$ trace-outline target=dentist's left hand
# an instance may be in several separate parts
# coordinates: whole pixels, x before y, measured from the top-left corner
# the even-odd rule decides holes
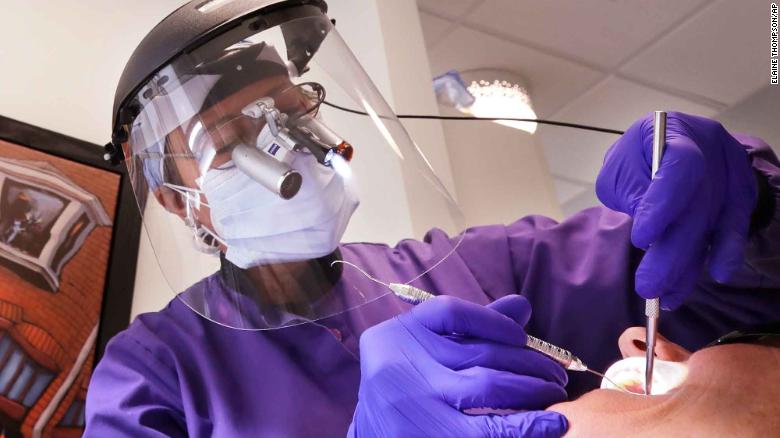
[[[566,399],[565,385],[568,377],[562,367],[546,357],[525,347],[526,335],[523,328],[530,315],[530,305],[525,298],[515,295],[505,297],[486,307],[451,297],[441,296],[422,303],[410,311],[367,330],[360,338],[361,374],[359,400],[348,437],[557,437],[565,433],[567,426],[566,418],[555,412],[534,411]],[[470,408],[492,408],[530,411],[505,415],[468,415],[461,411]]]
[[[746,147],[729,134],[721,124],[713,120],[677,112],[669,112],[667,117],[665,151],[655,178],[651,178],[651,165],[653,134],[653,116],[649,114],[638,120],[615,142],[607,153],[596,183],[596,191],[599,198],[608,208],[628,214],[633,218],[631,241],[635,246],[647,250],[635,274],[635,289],[642,298],[660,297],[661,308],[674,309],[681,305],[694,288],[705,266],[715,281],[726,283],[744,266],[744,253],[748,238],[751,216],[757,205],[757,184]]]

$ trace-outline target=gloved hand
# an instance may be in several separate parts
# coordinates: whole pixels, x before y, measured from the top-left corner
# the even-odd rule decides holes
[[[667,115],[666,147],[656,178],[651,182],[653,123],[652,113],[637,121],[615,142],[607,153],[596,183],[596,192],[603,205],[634,217],[631,238],[634,245],[647,251],[636,272],[635,290],[644,298],[661,297],[661,307],[668,309],[678,307],[692,290],[706,262],[713,280],[724,282],[741,267],[752,213],[757,203],[757,186],[746,149],[717,122],[704,118],[670,111]]]
[[[365,332],[360,338],[361,378],[358,403],[348,437],[558,437],[567,430],[566,418],[555,412],[533,411],[504,415],[468,415],[461,411],[471,408],[493,408],[523,410],[542,409],[566,398],[565,385],[567,377],[562,367],[548,358],[525,347],[526,335],[523,328],[530,315],[530,305],[524,297],[515,295],[505,297],[486,307],[455,298],[444,296],[434,298],[419,305],[409,312],[375,326]]]

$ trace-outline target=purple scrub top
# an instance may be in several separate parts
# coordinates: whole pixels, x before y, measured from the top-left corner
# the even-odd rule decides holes
[[[190,436],[195,437],[330,437],[345,436],[356,404],[359,383],[358,338],[364,330],[411,308],[393,295],[385,295],[355,310],[312,323],[267,331],[240,331],[209,322],[175,298],[160,312],[143,314],[112,340],[96,369],[88,391],[86,433],[88,437]],[[534,311],[527,332],[571,350],[594,369],[603,371],[620,357],[616,339],[625,328],[644,324],[644,301],[633,292],[634,271],[643,254],[630,244],[631,219],[622,214],[598,207],[581,212],[561,223],[534,215],[507,225],[482,226],[467,230],[462,244],[444,263],[412,284],[434,293],[453,295],[484,305],[506,294],[520,293],[529,298]],[[767,223],[751,235],[744,271],[729,285],[717,284],[703,272],[694,292],[680,309],[661,314],[660,333],[692,351],[727,332],[745,325],[778,320],[780,307],[780,165],[765,143],[747,136],[737,136],[751,151],[754,167],[768,182]],[[404,240],[395,247],[362,243],[340,246],[341,258],[356,264],[385,281],[407,281],[449,252],[459,239],[433,229],[422,241]],[[332,292],[338,299],[351,300],[352,283],[381,296],[385,291],[348,267]],[[589,374],[571,373],[567,389],[571,399],[599,385],[599,379]],[[220,272],[197,283],[183,293],[214,294],[229,288]]]

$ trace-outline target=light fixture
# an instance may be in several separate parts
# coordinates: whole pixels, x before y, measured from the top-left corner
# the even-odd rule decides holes
[[[527,89],[522,78],[510,72],[490,69],[480,69],[461,72],[450,71],[434,79],[434,87],[439,103],[453,107],[464,113],[483,118],[532,119],[536,118]],[[497,120],[493,122],[525,131],[532,134],[536,131],[537,123],[508,120]]]

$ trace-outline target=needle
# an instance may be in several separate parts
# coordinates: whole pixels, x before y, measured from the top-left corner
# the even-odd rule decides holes
[[[659,298],[646,299],[645,314],[647,318],[646,333],[647,348],[646,351],[646,361],[644,391],[646,395],[651,394],[654,365],[654,350],[656,343],[658,320],[660,312],[660,307]],[[666,112],[662,111],[654,111],[654,124],[652,154],[651,179],[655,177],[660,165],[664,150],[666,129]]]
[[[635,394],[630,391],[623,386],[616,383],[611,379],[604,374],[588,368],[586,371],[592,373],[605,379],[610,383],[616,388],[626,393],[631,394]]]

